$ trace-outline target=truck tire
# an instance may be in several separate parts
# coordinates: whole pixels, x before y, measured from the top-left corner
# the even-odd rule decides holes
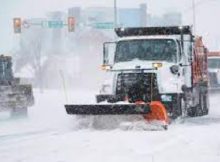
[[[197,106],[189,108],[187,114],[188,112],[188,116],[193,117],[207,115],[209,111],[208,99],[208,95],[200,92],[199,97],[199,104]]]
[[[20,108],[12,108],[10,114],[10,116],[14,118],[15,116],[16,118],[19,117],[17,118],[22,117],[27,117],[28,113],[28,111],[27,107],[21,107],[23,108],[18,107]]]
[[[208,99],[208,94],[204,94],[203,97],[203,115],[208,115],[209,111],[209,99],[208,101],[209,97]]]
[[[198,113],[198,117],[199,116],[207,115],[209,111],[209,108],[208,95],[207,93],[202,93],[204,94],[200,94],[200,109]]]
[[[187,109],[187,115],[190,117],[196,117],[197,115],[197,107],[199,106],[194,106],[196,107],[191,107]]]

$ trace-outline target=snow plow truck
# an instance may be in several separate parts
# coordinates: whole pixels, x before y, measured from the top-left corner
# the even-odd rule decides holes
[[[192,34],[191,26],[174,26],[172,27],[153,27],[131,28],[116,28],[115,31],[118,37],[117,42],[106,42],[103,46],[103,63],[102,68],[112,74],[112,78],[108,83],[104,83],[101,89],[100,94],[96,96],[97,104],[86,104],[82,105],[74,104],[65,105],[67,114],[84,115],[124,115],[139,114],[147,121],[161,121],[166,128],[170,120],[182,116],[188,116],[193,117],[198,116],[207,115],[209,111],[208,82],[207,61],[207,55],[208,51],[202,41],[202,37],[197,37]]]
[[[209,82],[209,89],[212,91],[216,90],[220,90],[220,52],[209,52],[208,55],[208,66]]]
[[[20,78],[15,78],[13,75],[12,64],[12,60],[11,56],[7,56],[1,55],[0,58],[0,111],[10,111],[11,116],[15,117],[18,116],[26,116],[27,114],[27,108],[28,106],[32,106],[34,103],[34,99],[33,95],[32,86],[28,84],[22,84]]]

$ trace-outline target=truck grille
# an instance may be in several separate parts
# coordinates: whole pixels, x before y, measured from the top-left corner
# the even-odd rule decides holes
[[[143,101],[148,102],[152,100],[158,100],[160,99],[159,90],[158,92],[157,78],[155,73],[121,73],[119,74],[118,75],[117,81],[116,94],[119,95],[123,95],[128,97],[130,102],[141,101],[139,100]]]

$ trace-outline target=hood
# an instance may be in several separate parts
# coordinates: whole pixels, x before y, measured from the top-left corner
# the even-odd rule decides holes
[[[114,64],[112,69],[115,70],[131,69],[136,69],[138,66],[138,69],[151,69],[153,70],[154,66],[153,68],[153,63],[162,63],[162,67],[167,67],[167,66],[171,67],[171,66],[176,64],[174,63],[172,63],[164,61],[145,61],[137,59],[133,59],[135,60],[125,62],[121,62],[117,63]]]

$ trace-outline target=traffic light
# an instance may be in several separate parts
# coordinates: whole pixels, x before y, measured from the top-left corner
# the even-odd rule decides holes
[[[74,32],[75,28],[75,23],[76,25],[75,21],[75,18],[73,17],[68,17],[68,31],[70,32]]]
[[[21,18],[14,18],[13,21],[14,29],[14,33],[21,33]]]

